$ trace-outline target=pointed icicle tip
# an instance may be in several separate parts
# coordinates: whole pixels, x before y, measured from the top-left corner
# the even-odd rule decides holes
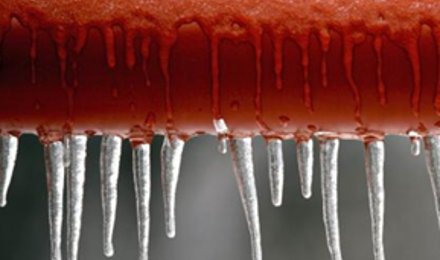
[[[5,207],[7,203],[7,195],[12,178],[18,149],[18,138],[12,135],[8,134],[0,137],[0,207]]]
[[[366,144],[366,169],[368,189],[369,200],[371,220],[372,233],[373,251],[375,260],[385,260],[383,241],[384,214],[385,206],[384,172],[384,167],[385,153],[384,142],[380,140],[376,140]]]
[[[440,135],[429,135],[431,136],[426,136],[424,140],[425,144],[426,162],[427,167],[431,182],[432,189],[435,201],[435,207],[437,215],[439,226],[440,228]]]
[[[312,194],[313,172],[313,140],[309,139],[306,141],[299,141],[296,146],[297,152],[297,159],[299,171],[300,180],[301,184],[301,191],[304,198],[307,199],[311,198]]]
[[[63,158],[64,150],[64,146],[61,140],[45,145],[45,159],[48,195],[49,222],[51,249],[51,260],[61,260],[61,239],[62,233],[63,211],[63,204],[64,182],[65,175]]]
[[[70,166],[66,167],[67,173],[67,202],[68,206],[67,211],[67,260],[78,260],[79,242],[81,231],[83,207],[84,189],[86,166],[87,135],[73,135],[69,137],[68,155],[68,159]],[[66,155],[64,160],[66,162]]]
[[[244,138],[235,138],[230,141],[230,150],[235,174],[247,222],[251,240],[252,260],[262,260],[261,236],[259,216],[258,201],[257,193],[254,174],[254,168],[252,154],[252,140],[249,136]]]
[[[282,145],[282,140],[278,139],[271,139],[268,142],[267,150],[268,149],[269,173],[270,186],[272,203],[275,207],[281,206],[283,197],[284,177],[284,165]]]
[[[162,185],[164,202],[165,214],[165,225],[166,233],[169,238],[174,238],[176,233],[175,207],[176,201],[176,194],[177,186],[179,178],[182,155],[185,142],[180,138],[176,136],[165,136],[163,144],[161,154],[161,167]]]
[[[150,224],[150,209],[151,187],[151,172],[150,149],[150,144],[146,143],[147,144],[140,144],[133,149],[133,173],[135,188],[137,216],[138,234],[139,252],[139,260],[148,260]]]
[[[338,214],[338,196],[337,194],[338,190],[337,186],[338,170],[337,159],[338,161],[339,139],[327,139],[320,142],[321,172],[321,184],[323,204],[323,217],[328,246],[332,260],[342,260],[340,245],[339,223]]]
[[[102,208],[103,212],[103,236],[104,256],[110,257],[114,255],[113,238],[114,224],[115,224],[117,205],[117,189],[119,174],[120,157],[121,155],[122,138],[115,135],[105,135],[102,137],[100,161],[101,183]]]

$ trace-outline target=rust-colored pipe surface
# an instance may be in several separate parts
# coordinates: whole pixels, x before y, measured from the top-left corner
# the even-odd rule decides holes
[[[111,1],[40,1],[14,0],[0,2],[2,41],[0,79],[0,128],[3,132],[76,133],[118,133],[122,136],[166,132],[188,135],[200,133],[215,133],[213,119],[224,119],[231,135],[248,135],[307,136],[317,131],[330,131],[346,137],[360,135],[405,134],[412,130],[422,133],[436,132],[439,120],[440,102],[438,96],[438,51],[440,6],[434,1],[299,1],[213,0],[209,1],[189,0]]]

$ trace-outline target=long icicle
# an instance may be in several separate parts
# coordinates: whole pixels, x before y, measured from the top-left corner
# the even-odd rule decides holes
[[[8,134],[0,137],[0,207],[5,207],[7,203],[7,195],[8,191],[11,181],[15,164],[17,154],[18,146],[18,138],[12,135]]]
[[[69,162],[68,167],[66,167],[67,173],[67,202],[68,206],[67,211],[67,260],[77,260],[78,258],[79,241],[81,232],[81,228],[83,208],[84,186],[85,180],[86,164],[87,136],[83,135],[73,135],[69,137],[68,146],[67,145],[69,158],[65,157],[65,161]]]
[[[269,139],[267,148],[268,150],[269,172],[270,188],[271,192],[272,204],[277,207],[281,206],[282,202],[283,195],[284,177],[284,165],[282,145],[282,140],[278,139]]]
[[[338,215],[338,197],[337,193],[338,191],[337,187],[338,169],[337,165],[339,145],[339,139],[325,139],[320,142],[321,175],[321,184],[323,203],[323,216],[328,246],[332,260],[342,260],[340,245],[339,222]]]
[[[425,145],[426,163],[431,182],[432,189],[435,201],[435,205],[439,226],[440,228],[440,135],[431,135],[424,138]]]
[[[61,251],[61,238],[62,232],[63,210],[63,203],[64,183],[65,175],[63,158],[64,146],[61,141],[57,141],[45,145],[45,156],[46,174],[48,190],[49,225],[50,229],[51,255],[51,260],[62,260]]]
[[[370,210],[372,229],[372,236],[374,259],[377,260],[385,260],[383,241],[384,213],[385,207],[384,171],[384,167],[385,153],[384,142],[380,140],[375,140],[366,144],[366,169]]]
[[[139,254],[139,260],[148,260],[150,224],[150,208],[151,186],[151,172],[150,149],[150,144],[146,143],[136,146],[133,150],[133,173],[135,188],[136,199],[138,232]]]
[[[255,182],[253,161],[252,154],[252,140],[249,136],[244,138],[235,138],[230,141],[230,148],[234,170],[237,181],[242,202],[251,238],[252,260],[262,260],[261,236],[259,216],[257,192]]]
[[[114,255],[113,238],[114,224],[115,224],[117,205],[117,188],[119,173],[119,169],[121,152],[122,138],[115,135],[105,135],[102,137],[100,163],[101,183],[102,209],[103,209],[103,236],[104,256],[110,257]]]
[[[313,139],[309,139],[305,141],[299,141],[296,146],[297,152],[297,159],[299,171],[300,180],[301,184],[301,191],[304,198],[309,199],[312,195],[313,171]]]
[[[161,154],[161,168],[162,184],[163,194],[165,213],[165,225],[166,233],[169,238],[174,238],[176,234],[175,206],[176,202],[176,193],[179,177],[182,154],[185,142],[180,138],[176,136],[165,136],[163,144]]]

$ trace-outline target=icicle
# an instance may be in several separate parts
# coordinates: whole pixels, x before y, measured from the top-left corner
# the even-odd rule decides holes
[[[147,260],[148,258],[149,237],[150,227],[150,215],[151,179],[150,145],[150,144],[141,144],[134,148],[133,153],[133,171],[135,188],[137,213],[138,234],[139,250],[139,260]]]
[[[366,144],[366,169],[368,188],[369,199],[372,228],[372,235],[374,258],[376,260],[384,260],[385,258],[384,254],[383,239],[384,213],[385,201],[384,178],[384,145],[383,141],[374,141]]]
[[[64,165],[66,168],[70,166],[70,161],[71,157],[70,150],[70,142],[71,136],[69,135],[65,135],[63,139],[64,149]]]
[[[268,143],[268,152],[269,170],[270,188],[271,190],[272,204],[277,207],[281,206],[282,202],[283,195],[284,175],[284,165],[282,145],[282,140],[278,139],[271,139]]]
[[[119,168],[121,151],[122,139],[121,137],[114,135],[105,135],[102,137],[100,162],[101,182],[101,187],[102,205],[104,222],[103,223],[104,254],[108,257],[112,257],[114,253],[113,242],[112,244],[114,225],[116,216],[117,202],[117,188],[119,173]]]
[[[18,138],[12,135],[8,135],[0,136],[0,207],[6,206],[7,202],[7,196],[8,190],[12,177],[16,159],[18,147]]]
[[[410,131],[408,134],[409,140],[410,138],[411,146],[411,151],[412,155],[417,156],[420,154],[421,148],[421,138],[420,134],[415,131]]]
[[[63,158],[64,147],[62,141],[56,141],[45,146],[45,155],[46,173],[48,189],[48,197],[49,219],[50,231],[51,253],[51,260],[61,260],[61,239],[63,215],[63,203],[64,181],[65,176]]]
[[[223,118],[219,118],[221,119],[215,119],[213,122],[215,129],[218,135],[219,143],[218,149],[221,154],[226,154],[227,152],[227,136],[226,136],[229,130]]]
[[[425,144],[426,162],[433,192],[435,201],[435,205],[438,221],[440,227],[440,135],[433,135],[425,137]]]
[[[179,176],[180,167],[184,145],[185,144],[183,140],[176,136],[166,136],[164,140],[161,153],[161,164],[162,185],[164,201],[165,213],[165,225],[166,233],[169,238],[174,238],[176,233],[175,222],[175,209],[176,193]]]
[[[339,145],[339,139],[328,139],[326,140],[322,140],[320,144],[321,162],[321,183],[323,202],[323,216],[328,246],[332,260],[342,260],[340,246],[339,227],[337,198],[337,181],[338,173],[337,164]]]
[[[246,137],[244,138],[235,138],[230,141],[230,147],[234,170],[237,181],[242,202],[249,229],[251,239],[252,255],[253,260],[262,260],[261,235],[259,218],[258,201],[255,181],[252,154],[252,141],[250,137]]]
[[[78,257],[79,239],[80,239],[83,205],[85,174],[86,169],[85,165],[86,161],[87,136],[83,135],[74,135],[69,138],[68,144],[69,143],[68,151],[70,166],[66,168],[67,170],[67,201],[68,205],[67,212],[67,260],[76,260]]]
[[[297,144],[297,159],[301,184],[301,188],[302,194],[304,198],[309,199],[312,195],[313,170],[313,139],[309,139],[306,141],[299,141]]]

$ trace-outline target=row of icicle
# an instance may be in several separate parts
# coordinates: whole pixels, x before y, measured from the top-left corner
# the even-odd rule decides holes
[[[74,260],[78,259],[78,247],[80,236],[84,190],[87,135],[70,135],[62,141],[55,141],[44,146],[47,179],[51,250],[51,260],[62,260],[61,246],[63,211],[63,198],[65,178],[67,185],[67,259]],[[214,124],[220,133],[220,152],[225,153],[229,144],[235,174],[250,234],[253,260],[262,260],[261,237],[257,193],[254,175],[251,137],[229,138],[224,134],[227,129],[226,124]],[[335,138],[320,138],[321,182],[323,205],[323,216],[328,246],[332,260],[342,260],[340,245],[338,215],[338,158],[339,140]],[[116,135],[104,135],[102,139],[100,161],[102,206],[103,214],[103,246],[105,255],[111,257],[114,253],[112,239],[117,207],[117,190],[122,138]],[[366,161],[366,169],[371,216],[374,253],[374,260],[384,260],[383,235],[385,194],[384,187],[384,141],[374,140],[365,143]],[[151,180],[150,143],[144,143],[133,148],[133,170],[136,198],[139,248],[139,260],[147,260],[149,243]],[[176,136],[167,136],[164,140],[161,153],[161,170],[165,211],[166,235],[171,238],[176,235],[175,218],[175,210],[176,192],[182,155],[185,141]],[[267,142],[269,165],[269,174],[272,202],[276,207],[282,204],[284,169],[282,143],[282,139],[271,139]],[[6,206],[6,196],[11,179],[18,149],[18,137],[7,134],[0,137],[0,206]],[[426,160],[436,203],[437,212],[440,219],[440,135],[425,136]],[[297,154],[302,194],[307,199],[312,196],[313,161],[313,139],[297,142]],[[420,136],[409,133],[412,144],[411,150],[415,156],[420,152]]]

